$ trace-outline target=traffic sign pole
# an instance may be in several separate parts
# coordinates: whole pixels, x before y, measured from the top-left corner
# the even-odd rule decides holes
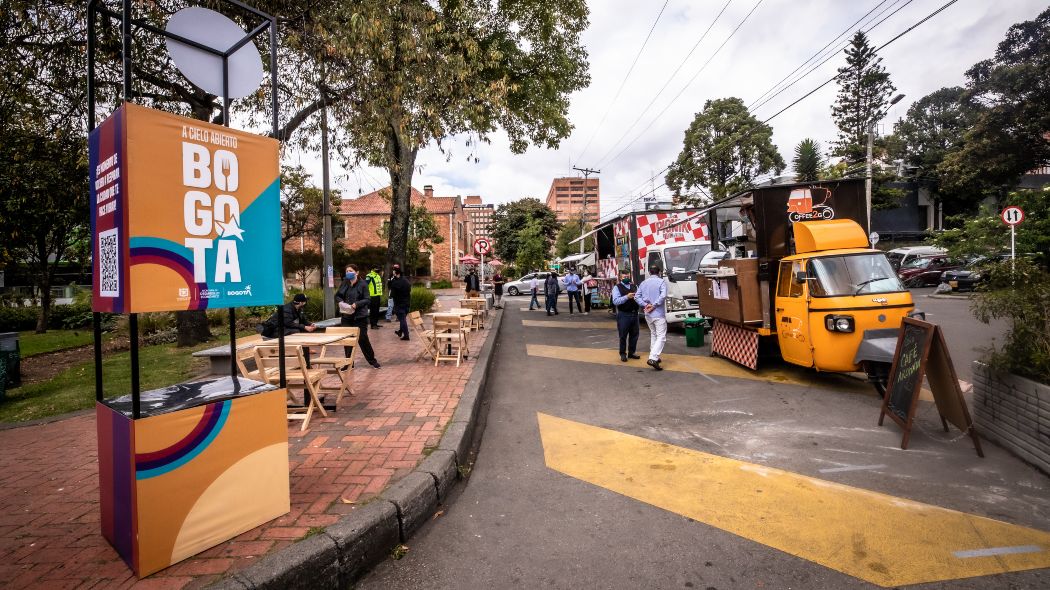
[[[1024,219],[1024,212],[1020,207],[1014,206],[1007,206],[1001,213],[1001,218],[1003,222],[1010,226],[1011,236],[1011,271],[1015,271],[1015,242],[1016,226],[1020,224]]]
[[[1015,270],[1015,231],[1016,225],[1010,224],[1011,236],[1011,271],[1014,272]]]

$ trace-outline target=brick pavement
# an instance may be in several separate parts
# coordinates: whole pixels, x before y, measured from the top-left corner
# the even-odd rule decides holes
[[[172,589],[205,587],[226,573],[243,568],[259,557],[288,546],[320,527],[328,526],[411,471],[430,449],[437,446],[475,364],[473,358],[460,367],[413,361],[418,343],[398,341],[393,333],[397,324],[384,324],[382,329],[369,332],[383,369],[375,370],[360,361],[355,369],[355,397],[344,397],[337,412],[324,419],[316,415],[308,432],[299,433],[299,422],[289,423],[291,513],[139,581],[101,535],[95,418],[93,413],[46,424],[0,431],[0,506],[0,577],[6,588],[121,588]],[[478,332],[471,344],[472,352],[478,351],[489,330]]]

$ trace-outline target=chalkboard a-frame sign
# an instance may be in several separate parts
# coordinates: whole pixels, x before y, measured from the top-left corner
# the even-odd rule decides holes
[[[902,450],[907,448],[924,377],[928,380],[944,430],[948,432],[949,422],[971,436],[978,456],[984,457],[974,424],[965,402],[941,329],[938,325],[905,317],[901,327],[878,423],[880,427],[887,415],[903,429]]]

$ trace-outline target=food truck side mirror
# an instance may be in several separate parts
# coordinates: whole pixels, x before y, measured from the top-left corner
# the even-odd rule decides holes
[[[796,271],[794,274],[794,279],[796,283],[803,283],[808,280],[812,278],[804,271]]]

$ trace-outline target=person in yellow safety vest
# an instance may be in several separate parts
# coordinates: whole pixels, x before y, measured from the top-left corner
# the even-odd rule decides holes
[[[370,328],[377,329],[381,327],[378,322],[380,314],[380,304],[383,293],[382,277],[378,272],[377,268],[373,267],[365,278],[370,298],[369,307]]]

